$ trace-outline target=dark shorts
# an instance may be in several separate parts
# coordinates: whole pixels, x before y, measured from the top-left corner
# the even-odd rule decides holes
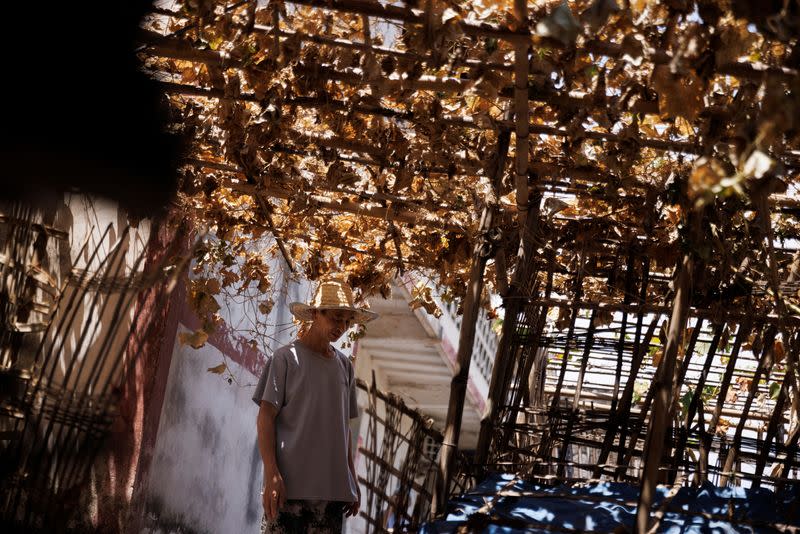
[[[345,502],[332,501],[288,500],[275,520],[270,521],[263,515],[261,529],[262,534],[338,534],[342,533]]]

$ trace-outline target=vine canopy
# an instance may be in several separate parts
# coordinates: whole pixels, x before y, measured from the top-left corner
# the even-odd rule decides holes
[[[745,305],[767,316],[796,317],[800,301],[796,288],[787,284],[798,239],[798,170],[800,166],[800,4],[796,2],[597,0],[525,3],[499,0],[378,2],[370,0],[196,1],[156,4],[141,25],[141,67],[158,81],[171,105],[173,128],[190,141],[178,202],[181,214],[217,237],[198,251],[198,271],[207,273],[193,293],[212,324],[215,311],[202,296],[252,282],[266,293],[271,283],[265,257],[278,254],[310,279],[343,269],[362,296],[387,293],[393,276],[411,269],[434,276],[456,298],[463,294],[473,253],[490,259],[486,292],[503,293],[515,269],[521,240],[532,239],[536,245],[531,263],[554,262],[552,294],[573,295],[578,282],[582,298],[612,310],[626,302],[621,271],[644,257],[651,264],[648,303],[656,307],[670,303],[673,269],[684,251],[692,250],[703,266],[693,278],[692,306],[718,318]],[[493,213],[491,229],[480,229],[481,216]],[[416,304],[431,306],[422,293]]]

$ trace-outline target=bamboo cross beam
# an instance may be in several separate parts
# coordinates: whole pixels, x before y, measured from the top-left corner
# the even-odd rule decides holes
[[[382,219],[390,219],[408,224],[424,226],[439,229],[444,229],[461,233],[465,231],[463,227],[447,222],[433,215],[412,211],[404,208],[392,207],[363,206],[351,200],[345,199],[336,200],[317,194],[308,194],[306,199],[318,206],[336,211],[361,215]],[[282,187],[277,183],[268,187],[262,187],[244,183],[229,183],[231,188],[245,194],[252,195],[262,194],[286,200],[296,199],[297,192]],[[216,162],[209,162],[201,160],[192,160],[189,162],[202,166],[233,173],[242,174],[242,170],[235,166]],[[371,194],[363,193],[365,200],[371,200]],[[380,203],[386,202],[376,201]]]
[[[590,310],[595,309],[616,312],[639,312],[661,314],[668,314],[670,310],[669,306],[658,304],[642,304],[604,303],[587,300],[577,301],[565,298],[535,298],[524,299],[529,304],[571,308],[576,307]],[[754,316],[752,309],[749,313],[745,313],[730,311],[715,315],[710,309],[692,307],[689,311],[690,317],[703,317],[709,319],[713,318],[738,323],[744,322],[748,319],[755,319],[765,324],[777,324],[779,319],[775,314],[765,313]],[[790,315],[784,318],[787,325],[796,326],[800,325],[800,316]]]
[[[559,127],[532,123],[528,125],[528,134],[569,138],[579,136],[583,138],[612,143],[627,142],[632,141],[623,135],[593,130],[584,130],[575,132]],[[663,151],[695,155],[702,155],[707,148],[697,142],[641,137],[632,140],[643,147]],[[212,88],[162,81],[158,81],[164,91],[172,94],[208,98],[229,98],[221,88]],[[440,119],[444,125],[485,130],[498,129],[517,129],[517,121],[494,121],[489,125],[466,118],[443,115]],[[454,81],[428,80],[424,79],[408,82],[413,89],[446,92],[463,92],[467,88]],[[339,73],[329,67],[316,67],[317,73],[326,75],[333,80],[360,85],[364,83],[363,77],[357,74]],[[386,108],[362,106],[356,108],[360,113],[391,117],[406,120],[414,120],[405,112],[399,112]],[[294,104],[299,106],[324,107],[323,103],[316,99],[300,99],[283,103],[287,105]],[[261,102],[254,94],[244,93],[233,100],[257,103]],[[800,162],[784,158],[783,165],[789,169],[800,169]],[[400,89],[404,81],[390,80],[385,82],[389,88]],[[465,162],[461,162],[466,173],[481,167]],[[357,145],[368,153],[378,149],[367,143]],[[540,100],[548,101],[545,97]]]
[[[423,17],[415,9],[365,0],[292,0],[290,3],[346,13],[371,16],[391,21],[415,24],[423,24]],[[748,63],[731,62],[717,66],[716,73],[757,81],[768,79],[790,83],[798,77],[797,69]],[[550,47],[563,48],[565,44],[555,39],[544,39],[535,37],[527,28],[513,31],[498,24],[459,22],[460,29],[467,35],[478,37],[492,37],[506,40],[513,43],[520,41],[531,42],[536,39]],[[589,39],[576,51],[579,53],[588,53],[613,58],[620,58],[627,52],[621,44],[605,42],[597,39]],[[364,44],[341,39],[313,35],[287,30],[280,30],[280,37],[288,37],[296,35],[301,39],[318,43],[355,49],[362,49]],[[414,60],[429,61],[429,57],[385,47],[377,47],[372,45],[373,52]],[[671,64],[676,60],[671,54],[663,50],[654,50],[649,59],[655,64]],[[466,65],[483,67],[504,71],[513,71],[513,65],[492,62],[482,63],[474,62]],[[187,18],[181,12],[152,8],[153,13],[180,19]],[[276,33],[273,27],[255,24],[252,31],[270,34]]]
[[[589,139],[607,142],[628,142],[632,140],[623,135],[592,130],[570,131],[564,128],[533,123],[528,125],[528,134],[571,138],[577,135]],[[640,137],[635,140],[640,146],[670,152],[698,155],[704,153],[704,147],[695,142]],[[166,92],[179,95],[210,98],[230,98],[225,95],[223,89],[203,87],[192,85],[161,81],[159,83]],[[516,122],[496,121],[489,125],[480,124],[472,120],[444,115],[441,119],[445,125],[486,130],[496,129],[516,129]],[[454,89],[443,82],[428,81],[410,82],[417,85],[419,89],[439,91],[446,91]],[[336,77],[341,81],[350,80],[354,83],[364,83],[359,75],[342,74]],[[258,103],[259,99],[253,94],[244,93],[233,100]],[[394,113],[379,110],[362,108],[362,112],[388,116]],[[789,168],[800,167],[800,164],[784,161],[784,165]],[[319,71],[330,74],[330,70],[320,66]],[[311,101],[297,101],[299,105]],[[364,143],[362,147],[370,146]],[[400,88],[399,82],[395,85]]]
[[[167,37],[142,29],[139,38],[147,45],[147,52],[154,56],[203,63],[207,65],[241,70],[245,68],[240,60],[215,51],[196,48],[186,41]],[[450,78],[449,82],[436,82],[434,78],[406,79],[383,78],[381,82],[388,89],[410,88],[416,90],[435,90],[460,93],[469,90],[475,80],[467,73],[463,73],[457,78]],[[563,91],[530,87],[528,91],[528,101],[541,102],[554,106],[573,108],[596,108],[599,102],[607,100],[605,95],[588,94],[581,96],[575,96]],[[285,37],[300,35],[301,39],[323,44],[368,51],[373,54],[381,54],[399,57],[415,56],[411,54],[339,39],[326,38],[318,35],[307,35],[292,31],[280,30],[280,36]],[[324,66],[318,72],[330,80],[356,85],[365,84],[364,75],[340,71]],[[626,108],[629,113],[650,114],[659,114],[658,100],[637,99]],[[361,112],[408,120],[413,119],[413,112],[407,111],[403,112],[377,106],[363,108]],[[443,117],[444,124],[468,128],[483,129],[487,127],[468,118],[455,119]],[[513,71],[515,65],[496,65],[467,59],[465,64],[477,67]],[[514,87],[504,87],[498,93],[498,98],[515,99]],[[706,110],[710,113],[721,113],[725,111],[712,106]],[[246,101],[258,100],[246,96],[238,98]],[[297,65],[297,69],[303,71],[304,65]],[[336,101],[329,101],[326,105],[334,105]],[[319,97],[301,97],[315,100]],[[272,30],[268,26],[264,31]]]

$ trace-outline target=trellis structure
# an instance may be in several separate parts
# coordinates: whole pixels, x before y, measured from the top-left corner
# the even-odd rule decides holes
[[[378,390],[373,377],[371,385],[359,379],[358,388],[366,394],[368,401],[364,416],[369,420],[359,455],[363,455],[366,468],[366,477],[360,477],[359,482],[367,489],[362,498],[363,505],[360,515],[367,523],[366,532],[384,532],[391,528],[395,531],[416,530],[429,519],[433,497],[434,483],[437,475],[436,460],[443,438],[442,434],[432,427],[432,420],[417,411],[407,407],[401,397]],[[457,487],[463,489],[466,481],[460,480]]]
[[[56,228],[49,213],[23,205],[2,205],[4,213],[0,219],[0,263],[3,324],[0,330],[0,492],[0,521],[9,531],[42,532],[80,531],[89,528],[78,511],[80,497],[90,480],[95,461],[109,448],[109,437],[121,406],[123,388],[148,345],[148,337],[159,325],[145,307],[164,308],[178,279],[185,271],[188,260],[183,253],[183,234],[172,232],[178,237],[154,254],[155,246],[136,249],[135,231],[127,226],[116,232],[113,224],[102,227],[87,224],[82,237],[80,230]],[[57,263],[47,254],[74,245]],[[139,313],[133,316],[132,310],[138,306]]]
[[[327,270],[345,270],[362,295],[384,291],[395,271],[412,268],[430,272],[462,302],[464,318],[443,446],[435,512],[440,512],[452,475],[477,310],[492,290],[503,297],[505,319],[474,469],[509,468],[543,480],[614,478],[642,483],[637,530],[646,530],[655,483],[746,480],[778,488],[795,481],[798,438],[798,223],[800,7],[791,1],[758,5],[736,0],[659,2],[606,0],[530,3],[519,1],[381,3],[369,0],[295,0],[291,2],[199,2],[157,7],[143,23],[140,52],[145,69],[161,84],[172,105],[175,123],[194,143],[185,165],[183,209],[224,238],[270,231],[279,238],[275,250],[313,279]]]

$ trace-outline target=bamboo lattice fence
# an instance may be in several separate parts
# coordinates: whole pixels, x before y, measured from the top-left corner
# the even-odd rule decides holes
[[[362,508],[360,515],[367,524],[365,532],[413,531],[431,518],[430,513],[437,470],[435,462],[442,442],[443,435],[432,427],[432,421],[419,412],[406,406],[401,397],[378,390],[373,380],[371,385],[359,379],[358,388],[366,394],[368,400],[365,415],[368,419],[367,432],[358,453],[365,457],[366,475],[358,480],[367,491],[362,497]],[[454,492],[464,488],[466,480],[462,480],[454,486]]]
[[[0,468],[0,523],[14,531],[35,532],[81,531],[87,528],[79,501],[88,483],[96,457],[105,449],[120,405],[124,384],[157,324],[141,307],[149,304],[158,309],[166,304],[187,260],[180,262],[166,275],[164,269],[182,252],[179,238],[166,247],[162,259],[152,257],[153,249],[132,250],[129,226],[116,233],[111,224],[102,229],[90,225],[81,245],[65,253],[63,246],[80,237],[52,226],[52,214],[18,205],[4,207],[0,227],[3,245],[0,261],[3,323],[0,329]],[[139,313],[132,318],[132,310],[139,305]],[[61,255],[47,255],[57,249]]]

